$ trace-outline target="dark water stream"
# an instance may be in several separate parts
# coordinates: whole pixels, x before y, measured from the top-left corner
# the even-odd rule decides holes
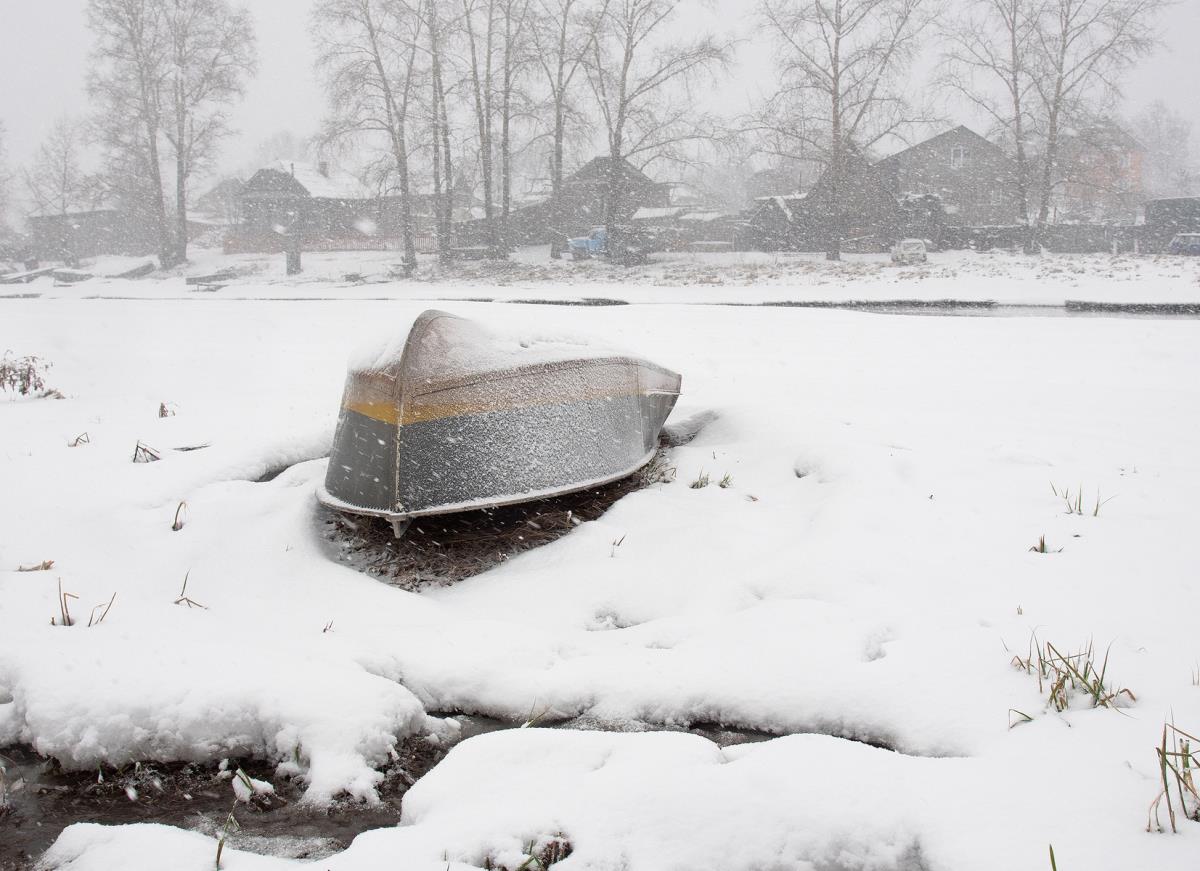
[[[225,828],[232,808],[236,822],[227,835],[228,848],[295,859],[320,859],[344,850],[363,831],[399,824],[403,796],[414,782],[437,765],[448,751],[418,738],[405,741],[379,789],[381,804],[371,808],[356,802],[338,802],[325,811],[301,805],[301,786],[275,777],[273,765],[251,760],[231,760],[224,773],[216,764],[147,764],[100,772],[64,772],[26,747],[0,748],[8,805],[0,815],[0,871],[27,871],[68,825],[83,822],[108,824],[161,823],[216,836]],[[230,773],[240,765],[248,776],[273,783],[277,797],[235,806]],[[687,730],[724,746],[766,740],[776,737],[762,732],[726,729],[715,725],[697,725]],[[461,740],[492,731],[517,728],[515,724],[485,717],[441,714],[455,718],[461,725]],[[565,721],[545,728],[602,729],[604,725],[583,721]]]

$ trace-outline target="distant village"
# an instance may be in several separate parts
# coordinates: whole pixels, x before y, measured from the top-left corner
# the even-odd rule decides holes
[[[90,117],[59,122],[20,179],[0,169],[0,213],[23,211],[20,231],[0,235],[0,260],[76,262],[102,254],[155,255],[164,269],[187,261],[189,244],[234,254],[394,249],[410,272],[418,256],[505,258],[518,246],[549,245],[553,257],[573,252],[566,240],[590,237],[600,227],[612,250],[721,252],[725,251],[878,252],[903,239],[922,239],[930,249],[1018,248],[1030,252],[1161,251],[1177,233],[1200,230],[1200,163],[1189,143],[1190,123],[1160,99],[1127,118],[1116,107],[1118,77],[1157,46],[1152,13],[1131,22],[1099,3],[1093,16],[1057,16],[1037,5],[1012,22],[989,4],[935,28],[936,3],[886,1],[905,15],[898,31],[870,17],[849,20],[838,38],[847,50],[886,61],[865,65],[824,45],[822,19],[803,3],[764,4],[777,14],[746,21],[752,44],[776,51],[777,93],[720,117],[697,106],[697,90],[730,70],[737,42],[726,32],[676,35],[679,0],[570,0],[451,4],[358,0],[317,4],[312,11],[315,64],[329,103],[296,122],[319,133],[254,159],[229,153],[230,113],[257,72],[257,35],[247,10],[222,0],[181,18],[165,0],[140,0],[130,7],[91,0]],[[928,86],[941,97],[957,95],[960,117],[986,118],[986,129],[956,124],[909,93],[912,52],[923,39],[937,46],[945,75]],[[25,188],[27,210],[12,207],[16,187]],[[192,47],[175,58],[159,49],[165,44]]]
[[[1004,149],[965,126],[958,126],[874,162],[856,154],[848,156],[847,182],[837,194],[845,251],[882,251],[899,237],[921,237],[939,248],[1018,247],[1026,231],[1014,162]],[[327,163],[280,160],[244,179],[227,178],[197,199],[188,224],[191,238],[223,247],[227,253],[278,253],[298,244],[304,250],[400,250],[400,197],[370,189],[358,176]],[[746,201],[740,209],[719,204],[694,185],[656,180],[626,160],[621,167],[623,220],[634,233],[652,231],[671,250],[823,251],[828,244],[827,231],[836,196],[823,173],[806,191],[776,170],[750,176]],[[1053,197],[1054,214],[1042,245],[1059,252],[1156,251],[1182,229],[1200,229],[1200,198],[1193,199],[1192,217],[1175,218],[1162,228],[1148,227],[1143,146],[1115,124],[1073,136],[1068,162],[1079,169]],[[559,194],[525,199],[503,217],[508,245],[552,245],[604,223],[610,159],[597,156],[567,176]],[[28,222],[30,256],[45,260],[93,257],[104,254],[146,255],[156,250],[153,232],[115,203],[88,210],[32,215]],[[481,201],[468,189],[456,190],[452,223],[456,248],[483,245],[487,234]],[[435,200],[413,197],[417,251],[437,252]]]

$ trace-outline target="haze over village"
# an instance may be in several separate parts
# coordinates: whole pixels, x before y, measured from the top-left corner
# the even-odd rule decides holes
[[[25,159],[9,162],[3,178],[10,235],[21,227],[28,253],[74,257],[108,253],[184,256],[184,236],[236,250],[272,250],[296,219],[290,197],[304,198],[306,244],[385,247],[433,249],[477,242],[548,243],[599,224],[611,198],[625,219],[644,209],[692,209],[686,241],[727,243],[735,249],[819,248],[825,243],[808,223],[826,224],[822,189],[850,191],[841,235],[941,235],[986,227],[1079,225],[1058,245],[1080,250],[1133,241],[1112,228],[1142,224],[1147,200],[1193,194],[1197,173],[1190,102],[1146,84],[1139,70],[1188,70],[1170,24],[1194,24],[1195,13],[1162,3],[1119,21],[1079,14],[1049,34],[1050,18],[985,3],[910,4],[893,30],[879,9],[846,34],[846,45],[864,54],[891,49],[883,69],[871,68],[838,95],[847,129],[832,149],[822,76],[834,60],[800,53],[788,40],[800,25],[789,10],[685,2],[667,23],[646,23],[625,84],[642,85],[624,107],[606,84],[605,53],[620,52],[620,38],[604,46],[599,21],[612,10],[576,1],[542,9],[531,1],[498,10],[439,4],[445,39],[418,6],[395,4],[374,12],[385,38],[369,46],[373,18],[321,3],[304,16],[270,7],[213,13],[216,29],[186,46],[194,61],[216,58],[216,66],[172,122],[197,132],[171,137],[165,106],[150,105],[162,142],[102,129],[122,95],[112,93],[121,29],[97,7],[67,30],[79,49],[76,111],[48,118],[45,110],[3,120]],[[285,67],[293,78],[270,80],[291,111],[271,133],[244,113],[247,94],[265,111],[259,74]],[[431,109],[431,31],[446,55]],[[994,51],[1005,29],[1024,40],[1004,57]],[[161,164],[159,172],[132,171],[151,146]],[[357,67],[364,47],[379,57],[379,69]],[[1060,59],[1048,55],[1051,37],[1070,48]],[[1042,87],[1049,64],[1062,86]],[[299,165],[295,186],[277,177]],[[156,56],[167,78],[169,57]],[[253,141],[237,124],[260,132]]]

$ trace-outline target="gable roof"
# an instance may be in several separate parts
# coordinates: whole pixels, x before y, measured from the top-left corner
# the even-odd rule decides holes
[[[323,173],[320,166],[301,162],[279,160],[260,170],[244,185],[243,194],[251,194],[267,192],[311,197],[315,199],[358,200],[372,199],[375,194],[353,174],[339,170],[328,170]]]
[[[594,158],[576,171],[566,180],[570,182],[582,182],[607,181],[609,169],[612,164],[612,158],[606,155],[602,155]],[[619,172],[623,175],[626,182],[633,182],[639,184],[652,185],[656,183],[628,160],[621,159],[619,163]]]
[[[937,148],[945,144],[947,140],[956,139],[963,139],[985,147],[1007,158],[1007,153],[997,145],[964,125],[959,125],[891,155],[877,162],[874,167],[881,169],[888,169],[900,163],[905,159],[919,152]]]

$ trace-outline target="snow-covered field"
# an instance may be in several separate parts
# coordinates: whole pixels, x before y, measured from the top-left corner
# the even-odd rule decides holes
[[[314,490],[323,473],[348,356],[367,339],[404,331],[430,296],[480,296],[478,286],[237,284],[215,294],[186,294],[179,279],[175,301],[163,282],[107,282],[103,295],[162,299],[85,299],[97,286],[23,288],[46,298],[0,300],[0,347],[54,360],[49,379],[67,398],[0,402],[0,745],[22,741],[70,766],[259,755],[307,783],[307,800],[319,805],[342,793],[372,802],[382,766],[403,735],[454,741],[455,725],[426,713],[462,711],[513,720],[587,717],[613,733],[530,728],[468,738],[405,796],[403,826],[367,833],[322,869],[525,867],[530,843],[569,840],[567,869],[1048,869],[1051,843],[1060,869],[1194,869],[1200,861],[1200,823],[1178,818],[1179,835],[1146,833],[1147,811],[1162,783],[1156,750],[1166,721],[1200,735],[1197,496],[1200,491],[1200,324],[1193,320],[902,317],[831,311],[682,305],[661,287],[623,288],[657,304],[582,308],[443,302],[438,306],[523,335],[595,334],[684,373],[678,418],[712,410],[719,418],[671,456],[678,480],[627,496],[600,520],[453,588],[409,594],[330,561],[317,541]],[[935,267],[923,282],[871,264],[854,281],[721,289],[723,294],[833,294],[845,298],[1005,298],[1010,299],[1200,300],[1195,265],[1120,259],[1109,278],[1095,258],[1073,279],[1005,265],[992,282],[978,264]],[[165,826],[69,827],[44,860],[61,869],[212,868],[214,839]],[[1076,693],[1063,713],[1012,659],[1028,655],[1032,633],[1068,653],[1093,641],[1109,689],[1130,688],[1113,710]],[[770,742],[722,749],[698,736],[654,728],[710,722],[780,734]],[[225,869],[298,867],[298,862],[225,851]],[[612,296],[610,287],[542,285],[546,295]],[[53,626],[60,580],[78,625]],[[1071,514],[1052,488],[1083,489],[1083,515]],[[131,463],[138,440],[162,452],[163,462]],[[105,621],[88,629],[87,614],[117,594]],[[51,571],[15,572],[51,558]],[[251,297],[314,296],[304,303]],[[181,501],[185,526],[171,531]],[[704,472],[713,486],[689,487]]]

